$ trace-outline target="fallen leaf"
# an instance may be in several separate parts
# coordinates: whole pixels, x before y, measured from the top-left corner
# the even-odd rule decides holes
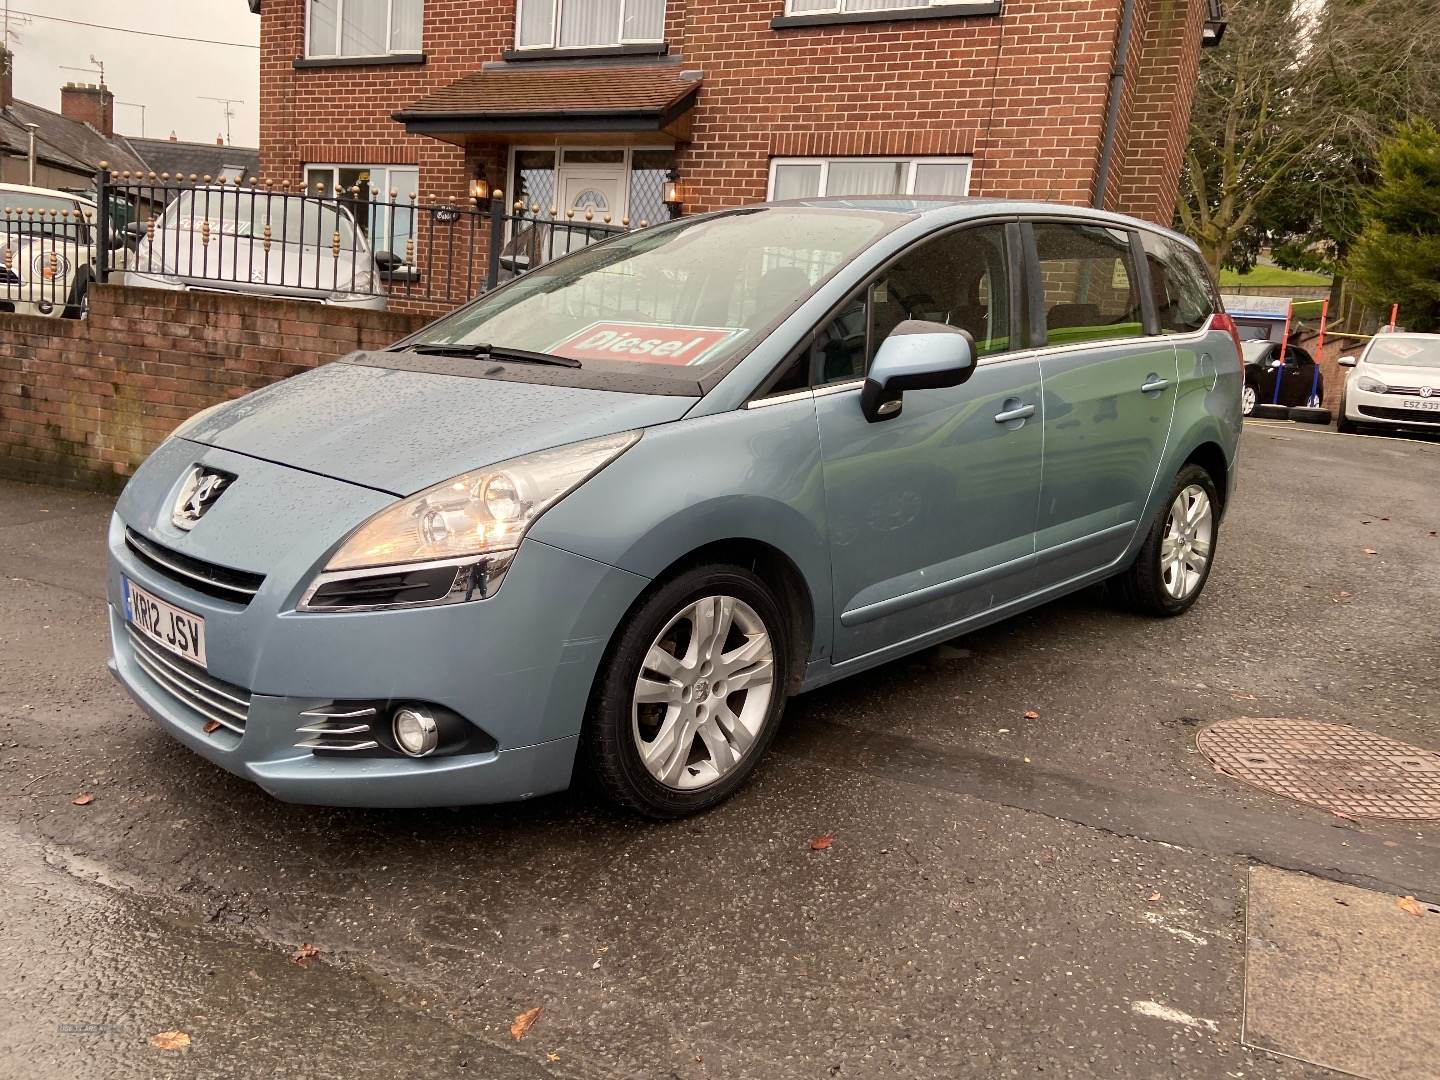
[[[1378,550],[1371,548],[1367,547],[1362,550],[1368,556],[1373,556],[1378,554]]]
[[[829,832],[812,840],[810,844],[811,849],[817,851],[829,849],[832,845],[834,840],[834,835]]]
[[[1147,901],[1152,902],[1156,902],[1162,899],[1161,893],[1154,891],[1147,897]]]
[[[179,1051],[187,1049],[191,1043],[191,1038],[187,1033],[177,1030],[172,1030],[153,1034],[149,1039],[149,1044],[154,1048],[166,1051]]]
[[[204,725],[202,730],[206,734],[210,734],[219,729],[221,725],[217,720],[210,720]]]
[[[537,1006],[518,1015],[512,1024],[510,1031],[512,1038],[518,1041],[524,1038],[543,1010],[543,1006]]]
[[[1031,763],[1031,758],[1027,756],[1023,758],[1023,759],[1025,763]]]
[[[1031,720],[1038,719],[1040,715],[1037,711],[1031,710],[1024,713],[1024,719]]]
[[[552,1063],[558,1062],[560,1058],[559,1054],[554,1052],[547,1052],[547,1062]]]
[[[1396,900],[1396,905],[1405,912],[1417,917],[1423,917],[1424,910],[1421,904],[1417,902],[1414,896],[1407,895]]]
[[[72,804],[76,806],[84,806],[88,805],[94,801],[94,796],[92,793],[84,792],[79,794],[72,800]]]
[[[298,947],[290,957],[291,962],[303,967],[308,966],[308,962],[320,954],[320,950],[316,946],[306,943]]]

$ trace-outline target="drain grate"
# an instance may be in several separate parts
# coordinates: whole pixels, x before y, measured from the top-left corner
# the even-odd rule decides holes
[[[1408,819],[1440,818],[1440,754],[1351,727],[1298,720],[1270,718],[1241,718],[1219,722],[1197,733],[1197,749],[1221,772],[1258,787],[1304,802],[1351,816]]]

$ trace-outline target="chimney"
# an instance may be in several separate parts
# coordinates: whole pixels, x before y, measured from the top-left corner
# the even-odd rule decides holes
[[[9,108],[13,103],[13,75],[14,57],[12,52],[7,48],[0,46],[0,108]]]
[[[70,119],[90,124],[108,139],[114,136],[113,111],[114,97],[106,86],[71,82],[62,87],[61,98],[61,114]]]
[[[217,135],[216,142],[217,146],[225,146],[225,141],[223,135]]]

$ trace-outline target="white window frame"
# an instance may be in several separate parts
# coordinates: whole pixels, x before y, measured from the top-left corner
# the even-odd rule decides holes
[[[973,171],[973,158],[968,156],[919,156],[878,154],[863,156],[813,157],[771,157],[767,185],[767,199],[774,199],[777,168],[783,166],[820,166],[819,198],[825,196],[828,190],[828,177],[831,164],[846,164],[850,163],[869,164],[894,161],[905,165],[905,189],[894,197],[906,197],[914,194],[917,165],[966,165],[964,189],[959,197],[969,195]]]
[[[960,8],[986,3],[986,0],[930,0],[924,5],[911,5],[881,8],[868,8],[857,11],[847,11],[848,0],[835,0],[824,8],[807,7],[803,10],[794,11],[794,0],[786,0],[785,13],[786,17],[862,15],[871,15],[884,11],[922,11],[933,8],[955,7]]]
[[[422,1],[421,14],[421,32],[422,48],[414,50],[391,50],[388,45],[393,39],[394,21],[394,0],[387,0],[385,42],[387,47],[384,52],[369,54],[344,54],[339,51],[343,28],[344,11],[347,0],[337,0],[335,39],[332,44],[334,51],[326,52],[312,51],[311,18],[314,0],[304,0],[304,54],[306,59],[362,59],[374,56],[423,56],[423,43],[425,6]]]
[[[565,3],[578,0],[554,0],[554,9],[548,41],[543,43],[522,44],[520,39],[523,16],[522,9],[527,0],[516,0],[514,46],[517,51],[549,50],[561,48],[558,44],[558,29],[561,22],[562,9]],[[613,41],[583,46],[563,46],[567,52],[572,50],[603,49],[627,45],[655,44],[664,43],[665,20],[668,15],[668,0],[662,16],[659,36],[652,38],[627,38],[622,35],[626,7],[622,1],[619,7],[619,20]]]
[[[402,170],[415,176],[415,204],[420,203],[419,165],[401,164],[370,164],[307,162],[301,165],[301,176],[306,181],[304,194],[315,194],[309,183],[310,170],[329,170],[331,177],[328,190],[323,195],[332,198],[340,170],[365,170],[373,174],[381,170],[385,172],[387,184],[381,187],[371,184],[371,192],[381,196],[373,201],[405,206],[409,201],[409,192],[390,182],[392,173],[397,170]],[[385,232],[383,245],[377,243],[377,237],[366,234],[366,242],[372,251],[393,250],[393,209],[387,208],[384,216]],[[390,194],[392,188],[398,193],[392,201]],[[404,252],[393,252],[402,256]]]

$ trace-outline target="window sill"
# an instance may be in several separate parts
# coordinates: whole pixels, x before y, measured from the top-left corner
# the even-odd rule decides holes
[[[668,54],[668,43],[660,42],[609,46],[573,48],[532,48],[508,50],[502,53],[501,59],[506,62],[545,60],[664,56]]]
[[[845,13],[827,13],[800,15],[780,15],[772,19],[771,28],[777,30],[807,27],[859,24],[999,15],[1002,7],[1000,0],[981,0],[981,2],[945,4],[924,8],[912,8]]]
[[[404,65],[423,65],[428,61],[425,53],[396,53],[382,55],[334,57],[298,58],[293,61],[293,68],[298,69]]]

